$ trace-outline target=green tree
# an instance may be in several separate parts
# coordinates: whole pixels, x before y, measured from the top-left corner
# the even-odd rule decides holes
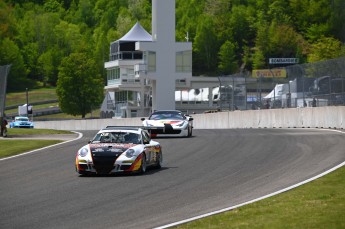
[[[235,73],[238,69],[238,64],[237,62],[235,50],[236,50],[236,44],[231,43],[230,41],[226,41],[221,47],[219,53],[219,60],[220,60],[218,68],[223,74],[228,74]]]
[[[39,73],[42,77],[41,81],[42,81],[45,87],[48,84],[56,87],[58,71],[58,67],[60,64],[61,58],[59,50],[54,47],[39,56],[38,61],[38,69]]]
[[[216,75],[221,68],[225,67],[220,46],[228,41],[236,45],[234,52],[238,65],[249,70],[255,67],[267,67],[267,59],[272,56],[283,57],[298,57],[302,61],[307,60],[311,61],[336,56],[343,52],[344,44],[332,55],[326,50],[323,54],[318,54],[318,49],[322,49],[320,42],[323,36],[345,44],[345,0],[187,0],[176,0],[176,41],[185,41],[188,32],[188,40],[193,43],[193,75]],[[10,76],[17,80],[21,79],[25,80],[29,79],[39,82],[56,83],[58,68],[63,57],[82,50],[92,50],[91,56],[97,63],[97,72],[104,75],[104,63],[109,57],[109,44],[126,34],[136,21],[140,21],[141,25],[149,32],[151,31],[151,0],[0,0],[0,40],[3,44],[4,38],[9,38],[12,42],[5,52],[0,52],[1,58],[5,59],[9,50],[15,47],[18,52],[18,61],[23,63],[19,66],[22,76]],[[12,65],[11,74],[17,70]]]
[[[214,24],[211,17],[204,17],[200,22],[197,28],[197,34],[195,38],[193,49],[197,57],[193,59],[193,68],[197,71],[201,71],[206,72],[209,74],[217,70],[217,56],[219,47],[218,46],[218,42],[217,37],[215,31]]]
[[[128,7],[129,11],[132,15],[132,17],[139,21],[139,20],[147,18],[147,14],[151,11],[151,6],[149,5],[147,0],[128,0]]]
[[[96,62],[85,53],[73,53],[69,56],[64,58],[59,69],[59,73],[56,92],[59,100],[59,106],[64,113],[70,114],[75,116],[79,115],[83,118],[94,109],[99,107],[102,101],[104,95],[103,90],[104,85],[103,80],[97,69]]]
[[[345,18],[345,1],[343,0],[332,0],[331,3],[331,14],[329,22],[330,22],[330,26],[331,32],[334,36],[334,37],[339,39],[341,42],[345,43],[345,22],[344,24]]]
[[[322,37],[315,43],[311,45],[311,50],[309,55],[308,56],[308,62],[315,62],[330,59],[336,58],[344,55],[344,45],[342,46],[341,42],[338,40],[334,38],[328,37]]]
[[[15,17],[13,13],[13,11],[11,7],[7,5],[6,4],[3,0],[0,0],[0,39],[2,39],[4,37],[12,37],[14,36],[16,32],[16,28]]]
[[[94,1],[86,0],[79,0],[78,5],[78,9],[75,15],[75,21],[73,21],[77,24],[85,24],[89,27],[93,27],[96,23],[94,19],[93,10]]]
[[[13,41],[8,38],[4,38],[6,39],[0,40],[0,48],[1,52],[0,59],[0,65],[4,65],[11,64],[11,69],[8,76],[7,87],[7,92],[20,91],[25,90],[25,88],[31,88],[34,86],[34,82],[28,79],[27,78],[26,70],[25,70],[23,58],[17,45]]]
[[[307,46],[305,41],[304,40],[292,27],[288,25],[284,25],[280,24],[272,23],[270,27],[269,36],[269,49],[266,58],[273,57],[296,57],[297,55],[298,50],[301,50],[307,47],[303,47],[303,46]]]
[[[254,53],[253,54],[253,69],[256,69],[265,67],[265,63],[266,63],[265,59],[269,52],[270,52],[269,31],[269,26],[267,22],[263,20],[258,22],[258,27],[257,34],[255,40],[255,46],[253,49]]]
[[[58,12],[63,11],[63,9],[61,5],[61,3],[60,3],[56,0],[47,0],[44,4],[44,10],[47,12]]]
[[[192,0],[187,1],[183,0],[176,0],[176,40],[179,41],[186,41],[187,39],[187,32],[188,34],[188,41],[193,42],[196,35],[196,30],[198,23],[199,19],[198,19],[202,14],[204,7],[204,1]]]
[[[117,28],[118,33],[122,35],[121,36],[125,35],[131,28],[135,23],[132,22],[132,19],[130,13],[127,8],[121,7],[119,14],[116,20]]]
[[[266,65],[266,60],[264,55],[262,51],[263,50],[258,49],[256,50],[255,51],[255,52],[253,56],[253,69],[260,69],[265,67]]]
[[[98,0],[95,5],[94,10],[94,17],[95,19],[98,23],[98,28],[95,29],[97,30],[101,29],[105,34],[110,29],[116,28],[116,19],[118,16],[120,5],[118,0],[116,1],[102,0]]]

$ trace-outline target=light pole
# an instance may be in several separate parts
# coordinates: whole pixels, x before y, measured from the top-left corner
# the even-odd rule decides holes
[[[274,82],[275,82],[274,75],[274,73],[273,73],[271,68],[269,68],[269,70],[272,76],[272,84],[274,88],[273,89],[273,93],[274,91],[273,97],[274,99],[272,104],[272,108],[275,108],[275,103],[276,97],[275,99],[276,95],[276,86]]]
[[[218,75],[219,85],[219,107],[220,111],[222,111],[222,107],[221,94],[221,89],[222,85],[220,77]],[[208,92],[211,93],[211,91]]]
[[[290,84],[294,81],[289,81],[288,84],[288,91],[289,89],[288,98],[287,104],[288,102],[288,108],[292,107],[291,106],[291,85]]]
[[[28,98],[28,88],[26,88],[26,113],[27,117],[29,117],[28,112],[28,105],[29,107]]]
[[[235,89],[234,84],[234,77],[232,77],[232,111],[236,110],[234,108],[234,87]]]

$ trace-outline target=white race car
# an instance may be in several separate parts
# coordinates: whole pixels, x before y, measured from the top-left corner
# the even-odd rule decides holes
[[[78,150],[76,157],[76,172],[82,175],[99,174],[107,174],[133,172],[145,173],[148,166],[151,166],[157,168],[161,168],[163,158],[161,145],[157,141],[151,140],[150,135],[147,130],[140,127],[116,127],[110,126],[99,131],[93,139],[89,143]]]
[[[191,116],[185,115],[180,111],[176,110],[161,110],[153,112],[148,119],[142,118],[144,128],[148,129],[151,134],[151,137],[160,137],[164,136],[173,137],[175,136],[190,137],[192,136],[193,124],[193,119]]]

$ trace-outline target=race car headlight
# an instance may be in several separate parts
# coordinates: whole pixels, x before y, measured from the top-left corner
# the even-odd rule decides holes
[[[130,158],[133,157],[133,156],[135,152],[136,151],[132,149],[128,149],[126,152],[126,157]]]
[[[88,149],[86,148],[82,148],[79,152],[79,156],[84,157],[87,155],[88,151]]]
[[[181,127],[185,125],[185,122],[180,122],[182,123],[177,124],[177,126]]]

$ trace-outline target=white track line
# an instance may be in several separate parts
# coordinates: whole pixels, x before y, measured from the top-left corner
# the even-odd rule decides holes
[[[235,209],[243,206],[249,204],[265,199],[290,190],[300,186],[317,179],[328,174],[345,165],[345,161],[340,164],[318,175],[306,180],[278,191],[272,193],[252,200],[233,206],[208,213],[190,218],[173,223],[154,228],[152,229],[163,229],[183,224],[189,222],[207,217],[221,213]],[[330,130],[331,131],[335,131],[340,133],[345,134],[345,132],[340,131],[336,130]],[[320,129],[323,130],[327,130],[329,131],[329,129]]]

